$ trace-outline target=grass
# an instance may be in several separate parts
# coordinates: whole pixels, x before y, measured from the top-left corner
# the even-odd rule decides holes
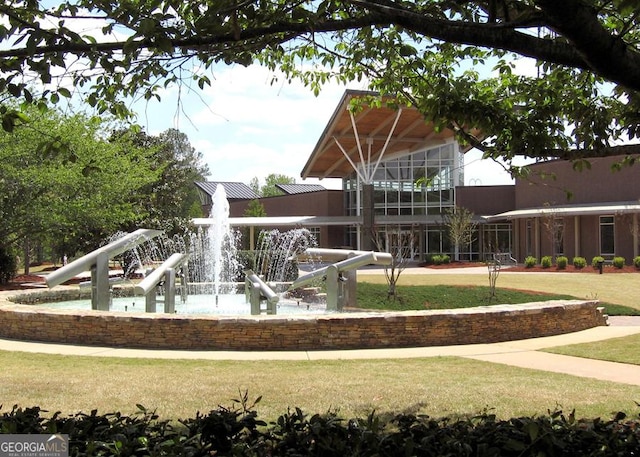
[[[491,296],[490,288],[486,286],[434,285],[424,285],[418,286],[404,285],[398,289],[398,297],[395,299],[387,297],[387,285],[379,283],[359,282],[357,293],[357,300],[361,307],[368,309],[380,309],[401,311],[406,310],[441,309],[454,309],[510,303],[515,304],[547,300],[577,299],[577,297],[565,294],[547,293],[500,288],[495,290],[495,297]],[[622,305],[606,303],[601,303],[609,315],[640,315],[640,310]]]
[[[617,338],[599,342],[578,344],[546,349],[545,351],[553,353],[616,362],[640,365],[640,352],[637,350],[640,345],[640,334],[626,336],[628,337]]]
[[[621,305],[640,310],[640,303],[637,299],[637,290],[640,285],[640,273],[613,273],[600,275],[595,273],[517,273],[501,272],[497,279],[497,289],[513,289],[549,293],[561,293],[581,299],[595,299],[612,304]],[[488,275],[476,274],[461,274],[401,274],[399,282],[399,292],[402,293],[402,286],[443,285],[488,286]],[[385,284],[384,275],[359,273],[358,278],[359,282]]]
[[[23,406],[39,406],[52,412],[60,409],[64,414],[96,409],[101,413],[119,411],[129,414],[135,412],[138,403],[158,412],[163,418],[192,418],[198,410],[205,412],[220,405],[229,406],[232,400],[246,390],[251,398],[264,396],[257,408],[260,418],[274,420],[290,408],[299,407],[310,414],[336,410],[343,418],[363,417],[373,411],[380,416],[391,416],[401,412],[427,414],[435,417],[473,415],[488,408],[502,418],[535,414],[540,415],[559,408],[569,411],[575,408],[579,417],[610,417],[613,412],[621,410],[632,413],[636,411],[634,400],[639,400],[638,387],[452,357],[392,360],[250,361],[207,361],[131,359],[34,354],[0,351],[0,396],[5,410],[16,404]]]

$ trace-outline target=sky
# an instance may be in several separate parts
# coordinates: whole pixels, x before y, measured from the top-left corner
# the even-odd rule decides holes
[[[317,97],[300,82],[273,81],[274,73],[266,68],[254,65],[249,67],[235,66],[218,67],[210,87],[190,92],[184,86],[180,92],[175,88],[161,94],[162,102],[137,103],[134,108],[138,113],[137,121],[149,134],[158,134],[169,128],[176,128],[187,135],[192,146],[201,153],[210,171],[209,181],[233,181],[247,184],[256,176],[262,183],[268,174],[281,174],[295,178],[297,183],[320,184],[329,189],[341,189],[341,181],[336,179],[302,179],[299,175],[346,89],[367,90],[365,83],[357,83],[346,86],[335,84],[326,85]],[[465,185],[487,185],[510,184],[514,181],[500,166],[489,160],[482,160],[480,151],[470,151],[465,156]]]

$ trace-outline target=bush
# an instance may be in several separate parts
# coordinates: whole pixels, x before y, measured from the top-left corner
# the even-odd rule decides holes
[[[604,258],[601,256],[594,256],[591,262],[592,267],[594,268],[598,268],[598,265],[600,262],[604,262]]]
[[[622,269],[625,266],[626,260],[624,257],[614,257],[613,260],[613,266],[618,269]]]
[[[552,265],[552,257],[550,256],[543,256],[541,259],[541,266],[544,268],[550,268]]]
[[[448,264],[452,261],[451,260],[450,256],[446,254],[442,254],[441,256],[442,264]]]
[[[620,411],[610,419],[577,419],[572,412],[554,411],[545,416],[519,417],[504,420],[486,412],[467,418],[453,417],[435,418],[402,413],[385,420],[371,412],[366,418],[343,419],[333,412],[309,415],[299,408],[291,409],[269,425],[257,418],[256,412],[243,403],[241,407],[221,407],[174,424],[139,406],[140,413],[130,416],[120,413],[101,415],[94,411],[89,415],[81,413],[65,417],[59,413],[49,414],[37,407],[24,409],[16,407],[0,416],[0,430],[18,434],[67,434],[69,438],[69,456],[99,455],[162,456],[324,456],[328,457],[349,456],[451,455],[552,456],[582,455],[599,456],[636,456],[640,439],[640,421]]]
[[[633,264],[636,268],[640,269],[640,256],[635,256],[633,260]]]
[[[582,268],[586,267],[587,263],[585,258],[583,257],[574,257],[572,262],[575,268],[578,269],[582,269]]]
[[[11,251],[3,247],[0,247],[0,284],[5,284],[15,277],[17,270],[17,265],[15,256],[13,255]]]
[[[533,268],[537,263],[537,258],[536,258],[532,256],[529,256],[525,258],[524,264],[526,268]]]
[[[556,259],[556,264],[558,269],[562,270],[566,269],[568,262],[568,258],[565,256],[558,256]]]

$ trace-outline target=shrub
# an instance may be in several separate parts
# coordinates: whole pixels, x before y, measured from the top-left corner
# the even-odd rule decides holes
[[[585,267],[586,267],[587,263],[585,258],[583,257],[574,257],[573,260],[573,264],[576,269],[581,269]]]
[[[601,256],[594,256],[591,262],[592,267],[594,268],[598,268],[598,265],[600,262],[604,262],[604,258]]]
[[[527,258],[526,256],[524,263],[526,268],[533,268],[537,263],[537,258],[536,258],[532,256],[528,256]]]
[[[11,251],[4,248],[0,246],[0,284],[4,284],[8,282],[16,275],[17,269],[16,259],[14,255],[12,255]]]
[[[614,257],[613,259],[613,263],[614,267],[618,269],[622,269],[625,265],[626,261],[624,257]]]
[[[640,256],[635,256],[633,260],[633,264],[636,268],[640,269]]]
[[[441,256],[442,263],[445,264],[449,264],[451,261],[451,259],[449,255],[443,254]]]
[[[550,268],[552,264],[552,257],[550,256],[543,256],[541,259],[541,266],[544,268]]]
[[[221,406],[207,414],[197,413],[196,417],[181,420],[176,425],[139,405],[139,414],[129,416],[119,412],[101,415],[94,410],[90,415],[81,413],[66,417],[57,412],[47,415],[38,407],[24,409],[16,407],[0,416],[0,429],[19,434],[42,434],[61,433],[69,435],[69,455],[194,456],[283,456],[448,455],[563,456],[568,455],[613,456],[636,455],[638,448],[640,421],[622,412],[616,413],[612,419],[576,419],[573,413],[567,414],[560,410],[550,411],[548,416],[520,417],[504,420],[498,419],[494,414],[482,413],[469,418],[451,417],[435,419],[425,415],[399,414],[389,418],[382,418],[371,412],[366,418],[345,419],[332,412],[310,415],[297,408],[291,408],[268,425],[260,419],[250,403],[228,408]]]
[[[431,256],[431,260],[433,265],[440,265],[443,263],[442,256],[437,254]]]
[[[558,256],[556,259],[556,264],[558,269],[562,270],[566,269],[568,262],[568,258],[565,256]]]

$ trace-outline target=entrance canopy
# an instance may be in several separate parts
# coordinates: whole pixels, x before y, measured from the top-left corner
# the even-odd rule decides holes
[[[347,90],[342,98],[301,173],[301,178],[343,178],[353,173],[355,166],[374,164],[380,160],[382,156],[392,156],[400,153],[409,154],[418,150],[446,143],[453,138],[454,132],[447,129],[436,131],[433,124],[425,121],[424,117],[415,107],[386,105],[390,100],[383,100],[381,106],[363,106],[353,109],[352,102],[359,98],[376,97],[376,92]]]
[[[510,211],[490,216],[482,216],[488,222],[492,222],[502,220],[519,219],[536,217],[553,216],[561,217],[570,216],[603,215],[612,215],[636,213],[640,213],[640,204],[635,200],[630,202],[622,202],[591,204],[583,204],[560,206],[552,206],[522,209]]]

